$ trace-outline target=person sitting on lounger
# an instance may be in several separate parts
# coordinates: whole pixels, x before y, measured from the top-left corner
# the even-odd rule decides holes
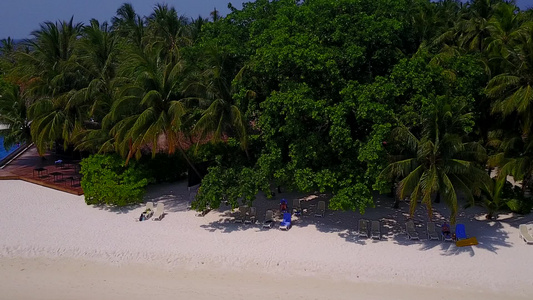
[[[281,199],[280,204],[280,211],[283,212],[287,212],[288,209],[287,204],[287,200],[285,199]]]
[[[442,226],[442,235],[447,238],[449,238],[451,236],[451,232],[450,227],[445,221],[444,224]]]

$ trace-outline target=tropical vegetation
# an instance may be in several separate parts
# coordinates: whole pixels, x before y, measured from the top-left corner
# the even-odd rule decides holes
[[[75,149],[99,159],[121,156],[120,168],[127,169],[137,161],[160,156],[180,160],[179,177],[186,170],[204,178],[193,208],[202,210],[228,203],[233,207],[253,202],[258,191],[270,196],[284,190],[330,193],[329,209],[363,211],[372,206],[375,191],[393,193],[397,201],[409,200],[412,213],[418,202],[425,204],[431,219],[433,202],[442,200],[451,208],[452,223],[459,205],[481,204],[488,208],[488,218],[507,206],[526,213],[531,206],[530,189],[533,182],[532,132],[533,116],[533,12],[520,10],[513,1],[493,0],[452,1],[404,0],[257,0],[237,9],[229,4],[231,12],[224,17],[214,10],[210,19],[181,17],[175,8],[159,3],[149,16],[139,16],[130,4],[121,5],[110,23],[92,20],[86,25],[71,20],[43,23],[25,43],[17,44],[11,39],[2,40],[0,72],[0,123],[9,125],[5,139],[14,142],[32,140],[41,154],[54,146]],[[505,187],[509,175],[521,184],[520,193]],[[197,166],[209,164],[207,176]],[[90,176],[84,176],[85,187],[92,185]]]

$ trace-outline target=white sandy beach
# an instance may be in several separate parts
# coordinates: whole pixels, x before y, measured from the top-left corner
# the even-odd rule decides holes
[[[264,230],[258,225],[232,224],[229,210],[225,207],[201,217],[186,209],[191,197],[184,182],[151,187],[146,197],[150,201],[164,201],[167,213],[162,221],[135,222],[144,208],[112,210],[85,205],[82,196],[76,196],[20,181],[0,181],[0,201],[3,213],[0,219],[0,299],[143,299],[147,297],[158,299],[246,299],[252,297],[260,299],[355,299],[444,299],[456,298],[487,299],[531,299],[533,295],[533,245],[526,245],[518,236],[518,224],[525,223],[533,224],[533,216],[501,216],[497,222],[483,220],[483,210],[473,208],[460,213],[457,222],[465,224],[468,236],[476,236],[480,244],[473,247],[458,248],[454,244],[425,240],[425,223],[427,219],[424,207],[418,208],[415,220],[422,241],[408,241],[403,231],[407,213],[407,205],[403,202],[401,210],[390,209],[390,200],[378,199],[376,208],[367,210],[365,218],[382,220],[384,239],[380,241],[358,238],[356,228],[360,214],[352,212],[327,212],[324,219],[306,215],[297,220],[291,230],[283,232],[276,229]],[[263,219],[265,209],[278,209],[279,197],[285,197],[291,203],[296,194],[285,193],[272,200],[259,199],[256,203],[259,220]],[[448,213],[440,204],[437,209],[445,218]],[[317,198],[305,204],[311,212]]]

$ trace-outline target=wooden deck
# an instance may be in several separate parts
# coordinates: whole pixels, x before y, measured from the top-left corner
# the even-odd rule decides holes
[[[80,184],[79,178],[81,178],[79,171],[80,170],[79,161],[70,161],[63,158],[63,164],[56,164],[55,161],[59,159],[49,152],[43,157],[39,156],[35,146],[32,146],[2,169],[0,169],[0,180],[22,180],[50,188],[66,192],[77,195],[83,195],[83,191]]]

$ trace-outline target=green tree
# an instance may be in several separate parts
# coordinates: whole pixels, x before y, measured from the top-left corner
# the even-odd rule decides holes
[[[125,165],[123,160],[118,155],[93,155],[82,160],[80,173],[83,175],[81,182],[82,187],[84,191],[84,197],[87,204],[100,205],[105,204],[119,206],[125,206],[142,202],[145,191],[145,187],[149,182],[147,175],[144,171],[135,164]]]
[[[3,93],[0,89],[0,124],[7,126],[5,129],[0,129],[0,136],[4,136],[4,148],[8,149],[12,146],[18,143],[31,143],[30,121],[27,114],[28,101],[21,93],[21,92],[17,86],[8,86]]]
[[[79,88],[85,84],[86,78],[80,76],[78,60],[75,54],[75,45],[81,33],[82,25],[73,23],[72,17],[69,22],[65,21],[59,23],[45,22],[40,29],[32,33],[34,38],[26,42],[33,51],[17,53],[17,64],[14,70],[15,80],[24,84],[29,98],[33,100],[28,113],[31,123],[32,138],[40,154],[43,154],[46,148],[56,141],[62,140],[65,146],[69,144],[73,134],[80,126],[84,119],[83,108],[77,105],[76,97],[72,97]]]
[[[410,198],[410,213],[413,214],[419,199],[427,206],[430,220],[433,216],[432,211],[432,196],[440,194],[451,210],[450,221],[455,224],[458,202],[457,195],[460,190],[470,202],[474,202],[474,195],[479,195],[482,187],[489,185],[489,177],[480,164],[484,161],[486,155],[484,150],[477,142],[465,142],[466,135],[471,129],[473,124],[472,115],[465,110],[465,106],[456,100],[442,96],[436,98],[429,107],[422,122],[422,130],[419,137],[403,126],[398,127],[393,133],[398,141],[405,141],[407,147],[414,156],[408,156],[402,155],[397,158],[382,171],[382,175],[391,178],[401,178],[397,191],[398,195],[401,199]]]

